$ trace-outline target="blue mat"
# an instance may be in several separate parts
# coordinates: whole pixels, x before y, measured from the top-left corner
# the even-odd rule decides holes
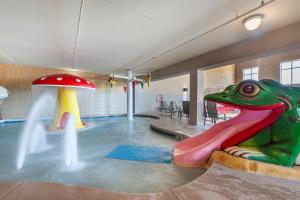
[[[171,149],[162,148],[158,147],[138,146],[126,145],[118,145],[113,151],[106,155],[107,158],[111,158],[118,159],[127,160],[142,161],[146,162],[163,163],[171,163],[172,153]]]

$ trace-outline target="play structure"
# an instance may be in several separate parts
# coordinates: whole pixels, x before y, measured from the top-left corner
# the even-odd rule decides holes
[[[109,76],[108,83],[112,89],[113,87],[113,86],[118,84],[117,79],[123,79],[127,80],[127,82],[132,84],[132,88],[135,89],[137,84],[140,84],[142,90],[143,88],[144,90],[144,84],[147,83],[148,87],[150,87],[151,77],[149,73],[147,73],[144,79],[138,78],[137,79],[136,75],[131,78],[133,79],[129,79],[128,76],[124,75],[118,75],[112,74]],[[126,94],[127,92],[128,85],[123,85],[123,89]],[[144,74],[140,74],[137,76],[141,76]],[[115,76],[116,78],[115,80]]]
[[[110,76],[108,82],[111,88],[113,88],[113,85],[116,85],[117,83],[114,78],[114,76]]]
[[[127,119],[129,120],[133,120],[133,90],[135,90],[138,83],[140,84],[142,89],[144,88],[144,83],[146,82],[149,88],[151,80],[151,78],[150,74],[132,74],[132,70],[128,70],[127,75],[125,75],[111,74],[108,80],[108,82],[111,88],[117,83],[116,79],[122,79],[127,81],[127,86],[123,85],[124,92],[127,93]],[[141,78],[137,78],[137,76],[141,77],[145,77],[145,79]]]
[[[295,87],[285,86],[273,80],[262,80],[260,81],[246,80],[235,86],[229,86],[222,92],[206,95],[203,100],[211,101],[230,106],[240,110],[240,114],[236,117],[215,125],[201,134],[185,140],[176,144],[173,153],[173,159],[176,164],[187,167],[197,167],[205,164],[213,152],[218,150],[222,150],[232,155],[250,160],[291,167],[300,163],[298,157],[300,150],[300,118],[299,114],[300,104],[300,89]],[[264,168],[263,171],[267,173],[273,171],[268,169]],[[251,169],[250,164],[245,168]],[[252,164],[252,168],[257,167]],[[241,163],[235,163],[237,166]],[[241,162],[240,160],[235,162]]]
[[[140,84],[142,90],[143,88],[144,90],[144,84],[147,83],[148,87],[150,87],[151,77],[149,73],[147,74],[139,74],[133,75],[132,80],[129,80],[127,75],[118,75],[112,74],[109,76],[108,83],[109,84],[111,88],[118,83],[116,79],[124,79],[128,81],[130,81],[132,82],[132,86],[135,90],[137,84]],[[124,91],[126,94],[127,90],[127,86],[123,86]],[[143,78],[138,78],[135,76],[146,76]]]
[[[70,114],[73,116],[77,129],[85,127],[81,120],[79,108],[77,100],[77,90],[95,90],[95,86],[93,82],[77,76],[69,74],[56,74],[42,77],[35,80],[32,83],[33,86],[46,87],[57,87],[58,89],[57,101],[56,105],[56,109],[52,123],[49,128],[49,130],[55,130],[59,129],[64,128],[67,120],[67,116]]]

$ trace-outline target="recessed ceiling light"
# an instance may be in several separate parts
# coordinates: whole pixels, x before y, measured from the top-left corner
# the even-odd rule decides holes
[[[260,26],[263,16],[261,15],[253,15],[251,16],[246,18],[243,22],[244,25],[246,29],[251,31],[256,29]]]

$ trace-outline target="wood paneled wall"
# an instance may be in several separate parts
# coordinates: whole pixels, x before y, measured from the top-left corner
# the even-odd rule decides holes
[[[104,75],[100,75],[95,73],[85,72],[75,72],[68,70],[56,69],[36,67],[26,66],[14,65],[4,64],[0,64],[0,84],[10,90],[19,89],[26,89],[31,88],[31,84],[34,79],[47,75],[53,74],[64,73],[68,73],[84,77],[84,78],[92,80],[97,86],[98,87],[106,87],[107,85],[108,76]]]
[[[80,76],[92,81],[97,85],[97,90],[87,95],[84,93],[78,93],[78,100],[82,116],[93,116],[111,114],[126,113],[126,95],[123,89],[124,80],[118,80],[118,84],[111,88],[108,83],[108,75],[100,75],[95,73],[83,72],[74,72],[69,70],[55,69],[27,66],[0,64],[0,84],[9,90],[9,96],[0,106],[4,119],[24,118],[28,117],[32,105],[38,96],[35,95],[40,95],[43,90],[32,90],[31,84],[34,79],[52,74],[68,73]],[[49,113],[47,112],[43,117],[49,117]]]

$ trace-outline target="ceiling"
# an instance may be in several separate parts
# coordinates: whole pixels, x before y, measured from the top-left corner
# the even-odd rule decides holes
[[[28,0],[24,1],[16,0],[0,0],[0,63],[7,64],[13,64],[90,71],[103,74],[123,72],[129,68],[141,73],[150,72],[187,59],[242,40],[258,35],[276,28],[300,21],[300,0],[277,0],[249,14],[259,13],[264,15],[262,26],[256,31],[246,31],[241,22],[247,15],[225,25],[221,25],[239,16],[260,5],[261,0],[129,0]],[[217,26],[221,26],[213,31]]]

